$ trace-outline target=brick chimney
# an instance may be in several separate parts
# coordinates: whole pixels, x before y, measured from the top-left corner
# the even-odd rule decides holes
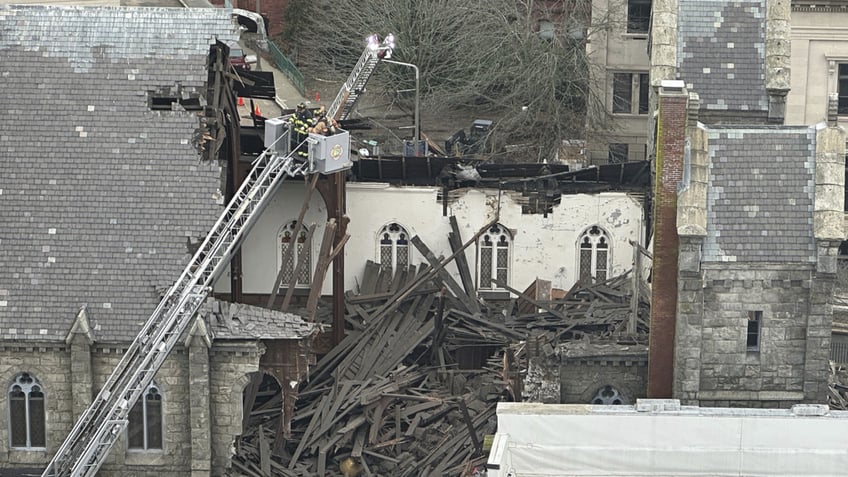
[[[679,242],[677,231],[677,211],[678,191],[683,175],[686,140],[688,94],[682,80],[664,80],[660,86],[657,105],[656,152],[654,185],[652,290],[647,394],[649,398],[672,398],[675,326],[677,306]]]

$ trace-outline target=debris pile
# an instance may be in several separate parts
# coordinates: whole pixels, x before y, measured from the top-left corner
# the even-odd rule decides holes
[[[446,259],[435,257],[417,236],[410,240],[429,263],[393,271],[368,261],[358,293],[346,293],[347,337],[319,361],[299,390],[294,412],[286,422],[255,419],[246,428],[233,461],[233,471],[248,476],[392,475],[397,476],[465,475],[486,461],[486,437],[496,432],[496,403],[502,400],[520,400],[521,375],[527,371],[522,356],[528,342],[537,343],[542,335],[548,345],[588,335],[607,338],[624,332],[628,323],[635,324],[639,337],[646,336],[647,303],[641,299],[632,301],[627,274],[594,284],[582,283],[553,300],[514,290],[501,283],[495,283],[519,297],[497,305],[477,298],[462,251],[479,237],[480,233],[462,245],[458,233],[449,237],[454,254]],[[443,268],[454,260],[462,278],[459,283]],[[637,305],[637,316],[630,320],[633,302]]]

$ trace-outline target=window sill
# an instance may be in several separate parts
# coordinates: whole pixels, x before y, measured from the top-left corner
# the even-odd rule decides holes
[[[165,464],[165,452],[161,449],[152,449],[148,450],[140,449],[127,449],[124,458],[124,465],[158,465]]]
[[[24,448],[16,447],[14,448],[10,448],[8,452],[6,462],[13,465],[22,465],[39,464],[44,465],[53,455],[48,453],[46,448]]]
[[[619,113],[613,112],[612,115],[616,117],[625,118],[643,119],[647,119],[649,115],[646,111],[646,113]]]
[[[646,31],[646,33],[632,33],[628,32],[622,34],[622,38],[636,40],[647,40],[649,35]]]
[[[507,300],[511,298],[510,292],[506,290],[492,289],[488,289],[484,290],[478,290],[477,295],[482,298],[490,300]]]

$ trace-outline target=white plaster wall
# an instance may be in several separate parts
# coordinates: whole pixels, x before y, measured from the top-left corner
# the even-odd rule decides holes
[[[456,216],[464,242],[470,238],[500,210],[499,222],[513,233],[513,243],[509,281],[511,286],[523,290],[537,277],[551,280],[554,287],[568,289],[576,282],[577,258],[577,241],[586,228],[597,225],[605,229],[611,240],[611,276],[622,273],[632,267],[632,249],[628,240],[641,242],[643,223],[641,203],[626,194],[617,192],[563,196],[561,202],[546,218],[541,214],[523,215],[515,193],[504,193],[499,197],[497,190],[467,189],[450,193],[455,199],[449,205],[448,213]],[[345,248],[345,289],[355,289],[362,277],[366,261],[378,259],[377,234],[384,225],[397,222],[406,228],[411,237],[417,235],[436,255],[449,256],[451,252],[447,239],[450,230],[449,219],[442,215],[442,203],[438,201],[439,187],[399,187],[376,183],[349,183],[347,189],[347,214],[351,220],[347,231],[351,237]],[[282,186],[256,226],[247,237],[243,247],[244,293],[268,293],[272,287],[280,261],[277,238],[280,228],[286,223],[296,218],[303,201],[304,186],[298,183],[289,183]],[[317,224],[312,245],[314,267],[326,219],[326,209],[320,196],[315,192],[305,222]],[[472,246],[465,251],[473,274],[477,263],[476,248]],[[229,276],[225,274],[215,290],[226,293],[229,286]],[[412,250],[412,262],[416,264],[426,261],[417,250]],[[323,286],[324,295],[333,292],[328,274]],[[452,264],[446,269],[459,279],[456,267]]]

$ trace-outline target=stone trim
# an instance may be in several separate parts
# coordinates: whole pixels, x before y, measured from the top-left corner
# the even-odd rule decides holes
[[[792,391],[732,391],[716,390],[714,391],[699,391],[696,396],[699,400],[722,401],[791,401],[798,402],[804,400],[804,393]]]

